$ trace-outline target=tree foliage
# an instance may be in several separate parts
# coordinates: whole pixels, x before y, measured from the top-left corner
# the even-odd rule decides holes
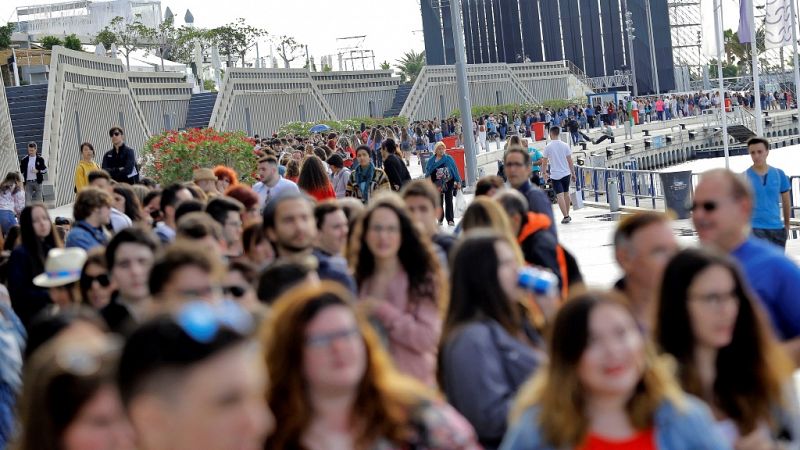
[[[110,22],[110,26],[107,26],[96,35],[94,39],[94,43],[102,43],[107,50],[115,43],[118,49],[125,58],[127,70],[130,70],[130,56],[135,50],[147,47],[147,40],[151,33],[149,28],[141,22],[141,15],[137,14],[132,23],[126,23],[123,17],[117,16]]]
[[[227,56],[227,67],[234,67],[233,58],[234,56],[239,58],[244,68],[245,66],[245,57],[248,50],[255,46],[259,38],[264,37],[268,35],[267,31],[247,24],[243,18],[239,18],[234,22],[209,30],[211,40],[217,44],[221,55]]]
[[[11,39],[13,32],[15,28],[15,23],[9,22],[4,26],[0,26],[0,49],[5,49],[10,47],[11,43]]]
[[[117,37],[115,33],[110,29],[106,26],[95,36],[92,42],[94,45],[102,44],[106,50],[109,50],[114,43],[115,45]]]
[[[291,62],[295,60],[299,57],[304,46],[296,41],[294,37],[284,35],[277,37],[275,37],[272,41],[277,48],[278,56],[283,60],[285,68],[289,68]]]
[[[59,38],[55,36],[49,35],[41,38],[40,44],[43,48],[47,50],[51,50],[55,46],[63,46],[63,41]]]
[[[405,53],[402,59],[396,61],[397,65],[395,66],[400,72],[401,81],[406,82],[414,83],[424,66],[426,65],[425,52],[417,53],[412,50]]]
[[[385,61],[380,64],[381,71],[382,70],[390,70],[391,68],[391,64],[387,61]]]
[[[66,36],[64,40],[64,47],[68,49],[79,51],[83,51],[80,39],[74,34],[69,34],[71,35]]]

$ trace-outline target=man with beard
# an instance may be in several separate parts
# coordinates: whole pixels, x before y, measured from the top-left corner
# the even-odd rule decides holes
[[[266,238],[273,244],[279,260],[290,259],[312,255],[319,261],[317,271],[320,279],[337,281],[355,293],[356,289],[355,282],[351,275],[332,260],[330,256],[314,248],[318,232],[315,219],[313,201],[303,193],[295,191],[291,191],[283,193],[269,202],[264,211],[262,229]]]

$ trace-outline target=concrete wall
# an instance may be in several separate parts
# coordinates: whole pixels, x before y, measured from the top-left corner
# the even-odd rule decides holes
[[[13,132],[5,88],[0,82],[0,176],[4,176],[10,171],[14,170],[19,171],[18,158],[16,151],[16,145]]]
[[[96,151],[96,159],[99,164],[105,152],[111,146],[108,131],[112,126],[121,126],[126,132],[126,143],[138,152],[151,134],[134,94],[123,64],[120,60],[54,47],[50,70],[47,105],[45,115],[44,141],[42,154],[49,165],[49,182],[54,185],[55,205],[60,206],[71,202],[74,197],[74,170],[80,158],[79,145],[85,141],[92,142]]]

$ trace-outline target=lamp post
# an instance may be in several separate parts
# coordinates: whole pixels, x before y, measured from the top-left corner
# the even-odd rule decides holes
[[[636,75],[635,62],[635,58],[633,46],[635,28],[633,27],[632,14],[627,8],[627,0],[625,0],[625,23],[630,59],[630,64],[633,86],[633,96],[638,97],[638,85]]]

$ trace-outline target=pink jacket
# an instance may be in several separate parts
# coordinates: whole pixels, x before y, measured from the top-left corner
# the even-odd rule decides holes
[[[426,296],[418,298],[415,307],[409,301],[409,282],[407,274],[401,270],[389,284],[386,297],[373,312],[374,317],[384,327],[389,343],[389,352],[396,366],[400,371],[416,378],[431,387],[436,387],[436,365],[438,345],[441,333],[442,319],[434,299]],[[363,281],[360,291],[360,299],[369,298],[371,279]]]

